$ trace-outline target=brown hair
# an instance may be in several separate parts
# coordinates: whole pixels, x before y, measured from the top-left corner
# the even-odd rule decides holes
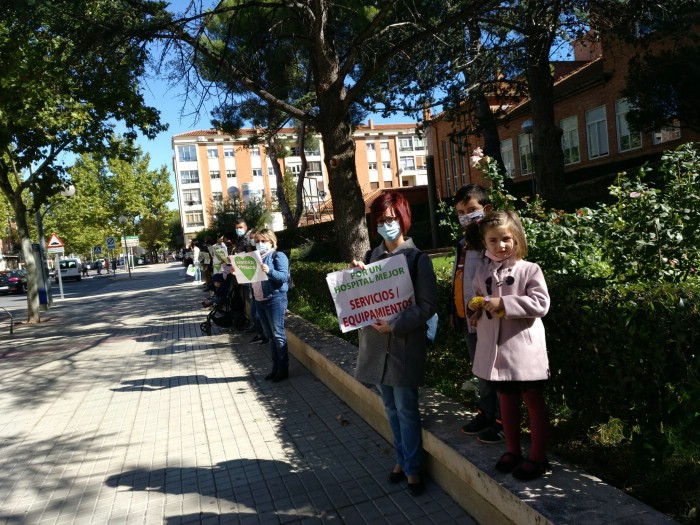
[[[479,233],[481,234],[482,242],[488,230],[499,227],[505,227],[513,237],[515,242],[514,252],[514,256],[519,259],[524,259],[527,255],[528,248],[526,236],[518,214],[512,210],[494,211],[488,212],[479,224]]]

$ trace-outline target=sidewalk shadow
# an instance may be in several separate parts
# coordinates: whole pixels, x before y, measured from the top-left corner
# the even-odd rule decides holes
[[[241,517],[245,515],[256,516],[256,522],[277,523],[286,521],[284,517],[295,517],[294,521],[304,518],[323,518],[324,522],[337,516],[330,502],[311,471],[293,469],[289,463],[276,460],[250,459],[237,459],[222,462],[212,467],[168,467],[154,470],[136,469],[108,477],[105,481],[106,486],[115,488],[128,487],[130,491],[156,491],[166,494],[180,495],[194,494],[223,500],[220,505],[221,514],[202,513],[187,515],[193,519],[198,516],[200,522],[209,517],[216,518],[218,523],[239,522],[233,516]],[[302,505],[294,504],[294,496],[304,494],[312,488],[318,489],[320,506],[308,500]],[[165,524],[183,523],[183,515],[165,517]],[[260,490],[261,485],[266,485],[268,490]]]
[[[240,376],[238,377],[226,377],[210,378],[205,375],[187,375],[183,376],[178,376],[154,378],[127,380],[121,382],[123,386],[109,389],[116,392],[147,391],[155,391],[182,386],[190,385],[194,385],[238,382],[251,380],[247,377]]]

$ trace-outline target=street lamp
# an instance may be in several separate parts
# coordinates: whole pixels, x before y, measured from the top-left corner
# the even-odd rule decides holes
[[[131,280],[131,269],[128,254],[126,235],[125,225],[128,219],[125,215],[121,215],[118,219],[122,226],[123,232],[124,242],[125,256],[125,260],[129,273],[129,277]]]
[[[37,272],[37,277],[40,277],[39,290],[40,306],[45,305],[47,310],[52,304],[52,298],[50,280],[48,273],[46,254],[46,249],[43,225],[43,216],[51,209],[51,205],[47,205],[43,212],[38,208],[36,214],[38,239],[39,243],[38,251],[40,260],[41,272]],[[74,197],[76,191],[75,186],[71,184],[63,187],[60,193],[66,198]],[[61,297],[63,300],[63,294],[62,283],[60,283]],[[57,268],[58,274],[60,279],[60,268]]]

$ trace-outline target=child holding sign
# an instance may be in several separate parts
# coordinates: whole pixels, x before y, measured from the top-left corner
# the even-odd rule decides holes
[[[425,490],[420,474],[421,448],[421,428],[418,398],[418,389],[424,382],[426,354],[426,322],[437,310],[437,286],[431,260],[416,248],[412,240],[405,236],[411,225],[411,214],[409,204],[400,193],[389,192],[377,197],[371,205],[370,212],[372,230],[382,237],[382,243],[373,250],[367,260],[371,263],[391,257],[405,257],[408,268],[416,267],[416,275],[412,275],[414,290],[414,303],[389,321],[379,318],[370,325],[360,329],[360,343],[355,378],[362,382],[379,384],[385,409],[392,431],[397,462],[387,477],[390,483],[397,483],[407,479],[409,493],[415,497]],[[365,270],[365,263],[361,260],[353,260],[351,266]]]

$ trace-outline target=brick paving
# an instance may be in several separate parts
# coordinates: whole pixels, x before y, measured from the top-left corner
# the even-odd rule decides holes
[[[132,276],[101,277],[106,284],[90,296],[78,297],[66,282],[67,298],[42,315],[47,321],[36,326],[17,325],[13,336],[3,325],[0,337],[0,523],[5,524],[311,524],[472,524],[472,520],[437,484],[428,482],[426,494],[413,499],[402,485],[390,485],[384,480],[393,463],[392,447],[301,365],[292,359],[289,381],[275,384],[262,380],[270,365],[267,348],[249,344],[250,334],[215,330],[209,337],[198,328],[207,313],[199,305],[205,293],[185,280],[182,266],[171,264],[137,268]]]

